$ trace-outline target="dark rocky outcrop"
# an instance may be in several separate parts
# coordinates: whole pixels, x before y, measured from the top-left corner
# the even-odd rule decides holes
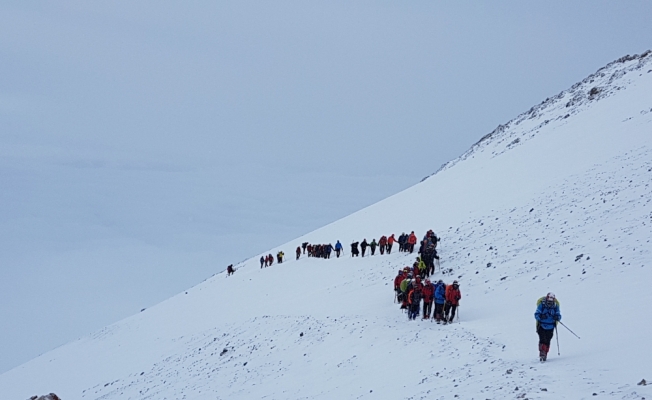
[[[56,395],[57,394],[51,393],[50,394],[42,396],[33,396],[28,399],[29,400],[61,400],[61,398]]]

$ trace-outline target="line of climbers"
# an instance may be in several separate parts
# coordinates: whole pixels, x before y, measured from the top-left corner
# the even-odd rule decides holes
[[[393,233],[389,237],[382,235],[377,243],[375,237],[369,244],[365,238],[361,243],[357,242],[353,242],[351,245],[351,253],[352,257],[360,255],[360,251],[358,251],[358,245],[360,245],[361,255],[364,258],[367,247],[370,247],[370,255],[374,255],[377,246],[381,255],[385,253],[390,254],[394,243],[398,243],[399,248],[398,251],[403,252],[413,252],[414,246],[417,242],[417,238],[413,230],[410,234],[402,233],[397,240]]]
[[[399,247],[399,251],[412,253],[417,242],[417,238],[413,231],[409,234],[402,233],[397,240],[392,233],[389,237],[382,235],[378,241],[374,238],[371,242],[367,242],[366,238],[361,242],[355,241],[351,243],[351,256],[355,257],[359,256],[364,257],[368,248],[370,255],[374,256],[377,248],[381,255],[386,253],[391,254],[394,243],[398,243]],[[332,244],[312,244],[305,242],[296,249],[296,259],[298,260],[302,254],[306,254],[310,257],[324,258],[328,259],[334,250],[337,258],[344,253],[344,249],[342,245],[338,240],[334,247]]]
[[[370,255],[373,256],[378,248],[381,255],[386,253],[391,254],[394,243],[398,243],[399,251],[413,253],[417,242],[417,238],[413,230],[410,234],[402,233],[397,240],[393,233],[389,237],[382,235],[378,241],[374,238],[370,243],[365,239],[361,242],[356,242],[351,243],[351,256],[354,257],[360,256],[364,257],[368,248],[370,249]],[[319,258],[330,259],[331,253],[335,252],[337,258],[344,253],[344,248],[338,239],[334,247],[331,243],[327,244],[312,244],[305,242],[296,248],[296,260],[298,260],[302,254],[306,254],[310,257]],[[436,249],[437,244],[439,240],[432,230],[429,230],[421,242],[419,250],[420,258],[425,263],[423,267],[428,269],[427,275],[434,273],[435,266],[433,260],[439,260]],[[260,258],[260,268],[269,267],[274,263],[274,258],[271,253]],[[284,259],[284,252],[278,251],[276,259],[280,265]],[[235,271],[232,267],[231,271],[227,270],[228,275],[232,275]]]
[[[401,309],[406,309],[408,313],[408,320],[414,320],[420,315],[421,303],[423,300],[423,320],[430,319],[431,317],[433,303],[434,303],[434,313],[432,317],[436,322],[445,324],[453,322],[459,302],[461,298],[461,293],[458,281],[455,280],[451,285],[446,285],[441,279],[434,283],[428,278],[423,281],[423,275],[419,274],[414,275],[410,267],[406,267],[400,270],[394,280],[395,300],[401,304]]]
[[[375,237],[369,244],[365,238],[362,242],[353,242],[351,245],[351,256],[354,257],[360,256],[364,257],[367,249],[370,248],[370,255],[374,255],[378,247],[380,254],[391,254],[394,243],[398,243],[400,252],[406,252],[413,253],[418,239],[412,230],[410,234],[402,233],[397,240],[393,233],[388,237],[383,235],[376,243]],[[425,276],[429,276],[434,273],[435,267],[434,261],[439,259],[436,249],[439,240],[432,230],[429,230],[421,241],[419,250],[420,258],[417,258],[419,269],[426,268]],[[305,242],[296,248],[296,259],[298,260],[302,254],[306,254],[310,257],[329,259],[332,252],[334,251],[338,259],[344,251],[343,247],[338,239],[334,247],[332,244],[312,244]],[[274,263],[274,257],[271,253],[260,258],[260,268],[269,267]],[[276,260],[280,265],[284,260],[284,251],[279,251],[276,256]],[[227,266],[227,276],[232,275],[235,271],[233,265]]]
[[[311,244],[307,242],[304,242],[301,247],[297,247],[296,252],[296,259],[298,260],[302,253],[302,247],[303,249],[303,255],[307,253],[308,257],[320,258],[329,259],[332,252],[335,251],[337,257],[339,258],[343,248],[338,239],[335,246],[331,244]]]
[[[274,262],[274,258],[271,253],[266,256],[261,256],[260,260],[261,268],[271,266]],[[277,254],[276,258],[278,263],[279,264],[283,263],[284,257],[284,252],[280,250]]]

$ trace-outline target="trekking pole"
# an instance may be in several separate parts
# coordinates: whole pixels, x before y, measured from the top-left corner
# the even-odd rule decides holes
[[[579,339],[581,338],[576,334],[569,328],[560,321],[556,321],[558,322],[568,330],[575,336]]]
[[[559,357],[560,355],[559,340],[559,336],[557,331],[557,327],[555,324],[555,334],[557,339],[558,355]]]

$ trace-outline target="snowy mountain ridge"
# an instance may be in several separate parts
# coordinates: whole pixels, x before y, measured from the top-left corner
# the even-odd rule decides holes
[[[591,103],[612,95],[619,90],[626,89],[629,81],[627,75],[641,71],[650,72],[645,68],[652,68],[652,50],[648,50],[639,55],[627,55],[606,65],[576,84],[554,96],[546,99],[505,124],[500,125],[490,133],[484,136],[461,156],[444,164],[435,173],[451,167],[473,155],[488,146],[493,146],[492,155],[497,156],[517,145],[535,136],[543,126],[563,120],[586,109]],[[534,127],[530,124],[517,128],[522,123],[533,119],[544,120]],[[642,110],[642,112],[650,112],[650,110]],[[430,175],[421,180],[429,179]]]
[[[651,304],[652,218],[652,111],[652,72],[646,72],[650,53],[616,62],[574,87],[576,91],[543,103],[494,134],[429,179],[369,207],[265,253],[285,252],[289,261],[262,270],[256,256],[239,264],[235,276],[218,275],[149,309],[39,357],[0,376],[2,398],[23,400],[34,394],[56,392],[63,400],[78,399],[485,399],[652,399],[649,386],[636,385],[643,378],[652,379],[652,363],[648,354],[650,323],[640,310]],[[345,246],[352,241],[414,230],[419,237],[432,228],[440,235],[441,268],[434,278],[461,282],[460,321],[446,327],[427,321],[409,321],[393,301],[392,281],[398,269],[413,263],[416,254],[394,252],[390,255],[351,258],[347,248],[343,258],[293,260],[293,250],[303,242],[328,243],[339,239]],[[551,290],[560,298],[563,321],[582,338],[578,339],[559,329],[560,357],[555,342],[547,364],[539,364],[533,315],[536,299]],[[585,91],[608,85],[599,101],[589,100]],[[577,94],[578,101],[571,107],[564,107]]]

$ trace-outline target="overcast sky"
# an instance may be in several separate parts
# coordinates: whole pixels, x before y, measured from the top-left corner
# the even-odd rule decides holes
[[[40,354],[164,300],[233,264],[347,215],[410,186],[460,154],[496,126],[565,89],[614,59],[652,48],[652,1],[562,1],[444,2],[324,1],[269,2],[72,1],[0,2],[0,278],[0,373]]]

